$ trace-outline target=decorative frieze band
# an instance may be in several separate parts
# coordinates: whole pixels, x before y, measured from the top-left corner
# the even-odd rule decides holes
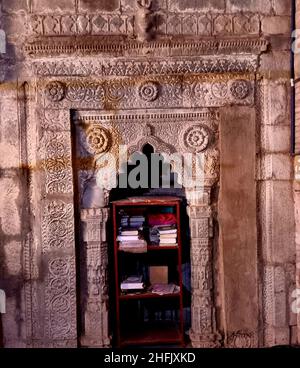
[[[154,26],[154,32],[158,35],[191,35],[195,36],[230,35],[250,35],[248,34],[258,35],[260,30],[260,19],[259,15],[251,13],[237,14],[217,14],[214,16],[202,13],[170,13],[158,12],[155,17]],[[30,26],[30,34],[37,36],[96,35],[115,34],[132,35],[134,32],[134,17],[132,13],[126,14],[117,14],[99,13],[97,14],[35,14],[30,17],[28,21]]]
[[[198,40],[188,41],[164,39],[143,43],[133,40],[127,40],[121,37],[107,36],[100,37],[96,36],[88,36],[82,37],[46,37],[36,40],[28,41],[24,48],[26,54],[33,57],[63,55],[85,55],[100,55],[114,57],[133,57],[148,55],[146,56],[169,57],[177,57],[206,55],[217,54],[221,55],[234,53],[237,54],[259,54],[267,50],[268,41],[260,38],[234,39],[225,39]]]
[[[193,121],[212,120],[219,120],[219,113],[216,111],[202,110],[194,111],[188,110],[180,112],[166,112],[165,110],[161,110],[157,109],[155,112],[145,112],[144,110],[138,111],[138,110],[133,113],[126,113],[122,112],[118,114],[113,113],[97,114],[93,114],[91,111],[87,112],[81,111],[77,115],[77,119],[81,122],[87,124],[94,122],[124,122],[124,121],[132,123],[146,123],[150,121],[153,123],[162,121],[169,122]]]
[[[55,80],[49,82],[45,87],[44,91],[46,107],[67,107],[100,108],[108,110],[123,109],[174,107],[217,107],[232,104],[251,105],[254,101],[254,81],[250,80],[252,76],[244,75],[237,78],[237,76],[204,78],[203,76],[194,76],[183,78],[172,76],[139,80],[124,78],[113,80],[108,79],[100,82],[96,80],[91,81],[69,80],[64,82]]]
[[[179,75],[211,73],[243,73],[248,72],[253,73],[257,70],[258,62],[256,56],[235,55],[234,58],[221,56],[215,57],[202,56],[201,58],[191,57],[187,59],[183,58],[180,59],[176,58],[169,60],[154,59],[149,61],[139,59],[135,60],[101,61],[93,61],[93,62],[81,60],[60,61],[34,62],[33,65],[36,75],[41,76],[134,76],[165,75]]]

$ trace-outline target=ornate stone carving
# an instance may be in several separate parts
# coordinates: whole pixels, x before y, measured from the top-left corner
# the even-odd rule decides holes
[[[86,92],[85,99],[87,102],[103,102],[105,97],[105,93],[104,89],[102,85],[98,83],[89,83],[86,88]]]
[[[58,106],[72,108],[92,108],[96,107],[110,110],[119,109],[134,109],[150,107],[156,108],[187,107],[195,106],[202,107],[219,107],[234,103],[241,103],[245,105],[253,104],[254,98],[253,76],[245,74],[243,80],[230,79],[230,76],[222,77],[222,84],[216,84],[215,78],[208,78],[202,75],[195,74],[184,78],[177,76],[161,76],[149,81],[143,81],[140,85],[136,86],[136,82],[134,78],[122,79],[108,79],[104,82],[100,81],[87,82],[76,80],[67,83],[66,99],[63,101],[51,101],[46,105],[48,109],[53,109]],[[224,98],[215,98],[217,93]],[[226,93],[226,88],[225,83],[227,84],[227,89],[232,93]],[[139,97],[137,100],[137,93]]]
[[[48,262],[48,270],[47,283],[45,292],[46,296],[45,305],[46,309],[45,330],[45,334],[47,338],[53,340],[76,339],[76,311],[73,306],[76,305],[76,288],[75,265],[75,257],[61,257],[52,259]]]
[[[200,125],[196,125],[198,126],[193,126],[187,129],[184,134],[184,143],[187,148],[187,149],[191,149],[195,152],[199,152],[203,151],[208,147],[210,139],[210,134],[206,126]]]
[[[159,24],[156,24],[157,32],[164,35],[173,35],[175,34],[207,36],[214,34],[221,34],[258,35],[260,28],[260,17],[253,13],[233,14],[221,14],[216,17],[211,17],[203,13],[193,13],[187,12],[183,13],[163,12],[159,12],[158,16],[160,20]],[[95,14],[77,14],[71,15],[60,14],[32,15],[29,20],[29,26],[31,33],[36,36],[46,35],[50,36],[63,35],[103,35],[108,33],[117,34],[132,34],[132,18],[135,9],[132,8],[130,13],[115,13],[112,17],[105,13]],[[151,19],[147,20],[148,13],[143,14],[148,10],[147,5],[141,9],[141,13],[135,23],[141,27],[141,40],[145,40],[144,32],[147,34],[148,25]]]
[[[63,132],[59,133],[50,132],[46,132],[41,142],[42,150],[42,166],[45,172],[45,192],[50,194],[59,193],[73,193],[72,176],[71,153],[71,145],[68,134]]]
[[[60,201],[54,201],[50,202],[46,202],[43,210],[42,225],[42,236],[43,252],[45,252],[62,249],[67,249],[73,247],[74,237],[74,218],[73,205]]]
[[[106,94],[108,101],[113,102],[111,103],[116,103],[120,102],[125,96],[126,94],[126,88],[123,82],[121,81],[115,82],[117,81],[111,82],[111,81],[106,84]]]
[[[210,186],[202,188],[201,195],[192,190],[188,191],[187,195],[188,203],[188,213],[190,217],[191,239],[191,275],[192,297],[192,306],[191,311],[192,315],[190,336],[193,347],[214,347],[219,346],[219,336],[216,329],[214,306],[212,295],[213,280],[212,273],[212,258],[211,239],[213,236],[213,230],[212,211],[209,205],[210,201]]]
[[[89,152],[93,154],[99,154],[105,152],[107,152],[110,148],[112,143],[112,139],[111,134],[108,130],[98,126],[92,125],[94,126],[89,127],[86,132],[86,147]]]
[[[61,130],[67,131],[71,129],[71,124],[70,115],[69,111],[53,109],[43,109],[40,111],[38,111],[39,120],[40,120],[41,127],[43,130],[54,131],[63,131]]]
[[[152,4],[152,0],[138,0],[136,1],[137,5],[137,11],[135,17],[135,31],[137,38],[138,41],[142,42],[149,41],[152,37],[153,18],[151,8]]]
[[[212,253],[210,241],[212,234],[212,226],[210,217],[201,217],[197,218],[193,217],[191,220],[191,235],[192,239],[191,244],[191,264],[192,270],[191,275],[192,297],[192,317],[190,335],[193,347],[214,347],[219,345],[219,337],[216,331],[214,311],[212,296]],[[196,215],[202,216],[204,211],[196,211],[190,210]]]
[[[254,98],[252,86],[253,82],[245,80],[238,80],[226,78],[212,78],[212,81],[199,75],[193,75],[192,77],[188,77],[183,80],[183,105],[200,106],[205,107],[216,106],[223,106],[231,103],[235,103],[252,104]],[[244,77],[251,79],[250,75]],[[217,83],[213,80],[217,79]],[[231,90],[231,94],[227,92]]]
[[[139,58],[135,60],[125,60],[97,62],[92,63],[85,61],[71,62],[67,61],[45,62],[37,62],[33,63],[36,74],[40,76],[88,76],[92,75],[99,76],[137,76],[158,75],[172,75],[183,74],[181,75],[200,73],[198,74],[209,73],[228,73],[232,72],[236,73],[253,72],[257,69],[257,57],[253,56],[246,56],[236,55],[235,58],[221,56],[216,59],[206,56],[199,58],[199,54],[197,59],[187,60],[175,58],[171,61],[167,60],[162,61],[158,60],[148,61],[144,61]],[[214,86],[214,91],[217,89]]]
[[[71,101],[75,102],[79,101],[83,101],[86,95],[86,86],[82,83],[79,80],[68,85],[67,88],[66,98]]]
[[[84,336],[81,337],[81,343],[83,346],[106,347],[110,346],[110,339],[108,327],[108,287],[107,272],[108,261],[106,235],[106,226],[108,218],[108,208],[102,208],[100,209],[87,209],[81,211],[81,217],[83,228],[83,235],[86,248],[87,289],[87,296],[85,302],[84,320],[85,324],[84,331]]]
[[[255,344],[254,339],[254,335],[255,334],[246,332],[240,331],[231,334],[228,339],[228,347],[235,348],[252,348],[256,347]]]
[[[54,82],[49,82],[46,87],[45,92],[47,99],[53,102],[58,102],[62,100],[65,96],[65,85],[62,83],[58,81],[52,81]]]
[[[193,94],[195,98],[200,99],[204,99],[205,97],[209,92],[208,88],[207,87],[204,83],[198,82],[197,82],[193,84],[192,89],[192,94]]]
[[[204,153],[205,157],[204,163],[205,161],[204,168],[205,180],[206,184],[211,185],[215,183],[218,179],[219,178],[220,166],[220,153],[218,149],[217,148],[213,148],[208,150]]]
[[[151,82],[145,82],[140,85],[138,89],[138,93],[140,98],[143,100],[150,102],[155,100],[158,98],[159,92],[159,88],[158,83],[149,81]]]
[[[230,88],[231,93],[235,99],[242,100],[244,99],[250,94],[251,88],[251,87],[248,81],[244,80],[237,80],[233,82]]]
[[[93,122],[100,122],[98,123],[109,122],[120,123],[125,121],[131,124],[134,123],[140,123],[148,124],[150,120],[152,124],[153,123],[159,123],[166,122],[171,123],[175,122],[179,123],[186,122],[213,121],[219,119],[219,113],[213,110],[204,109],[191,111],[189,108],[183,111],[171,112],[167,112],[164,110],[156,109],[155,112],[144,112],[138,111],[133,114],[131,113],[122,112],[118,114],[112,113],[99,114],[99,115],[94,114],[81,112],[78,117],[78,122],[85,124],[89,124]]]
[[[145,144],[151,144],[154,149],[155,153],[163,153],[170,154],[176,150],[171,146],[167,144],[161,139],[157,137],[153,134],[153,130],[152,126],[148,125],[147,124],[144,128],[143,136],[140,138],[138,140],[135,144],[131,145],[128,149],[128,154],[130,155],[136,152],[141,152]]]
[[[102,75],[102,64],[100,61],[94,62],[87,62],[82,60],[80,61],[47,61],[32,63],[33,67],[36,74],[42,76],[88,76],[91,74],[97,74]]]
[[[228,84],[225,82],[214,82],[212,85],[212,93],[214,97],[219,99],[223,99],[227,97],[228,89]]]
[[[86,55],[109,54],[113,51],[115,56],[129,57],[133,55],[136,56],[142,56],[146,50],[153,56],[159,57],[166,54],[172,56],[175,51],[183,56],[195,56],[213,54],[218,54],[222,55],[231,53],[240,54],[259,54],[267,50],[268,42],[259,38],[255,39],[251,38],[247,39],[215,40],[195,40],[191,41],[173,40],[162,40],[152,41],[147,44],[141,43],[138,41],[131,41],[124,42],[124,37],[108,36],[97,37],[87,36],[82,37],[78,36],[76,38],[68,37],[69,38],[52,37],[29,41],[25,46],[25,51],[29,56],[62,55]]]

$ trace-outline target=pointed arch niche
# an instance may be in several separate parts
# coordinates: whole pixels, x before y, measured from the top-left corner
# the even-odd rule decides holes
[[[109,328],[108,258],[109,208],[111,200],[137,195],[166,194],[183,196],[187,205],[185,209],[189,218],[189,224],[191,275],[191,291],[190,338],[194,346],[219,346],[219,336],[217,331],[213,290],[212,240],[213,236],[213,216],[211,196],[212,188],[218,182],[219,172],[218,129],[218,114],[205,110],[193,111],[182,111],[166,116],[157,111],[150,114],[142,114],[139,119],[131,113],[122,112],[121,117],[78,111],[74,120],[77,140],[77,154],[84,163],[78,169],[79,197],[84,244],[81,248],[86,249],[85,262],[81,269],[89,271],[86,280],[88,293],[82,296],[82,307],[83,335],[81,339],[83,345],[92,346],[109,346],[110,335]],[[155,154],[190,153],[203,152],[205,174],[202,188],[192,189],[160,188],[148,190],[122,190],[118,189],[104,190],[98,203],[99,188],[94,186],[94,199],[90,199],[90,189],[95,183],[96,164],[97,158],[108,152],[118,156],[120,144],[127,146],[128,159],[135,153]],[[118,166],[127,165],[127,175],[130,161],[119,162],[117,156],[116,161]],[[176,181],[176,172],[172,178]],[[97,283],[97,288],[90,284]],[[161,164],[168,165],[168,161]]]

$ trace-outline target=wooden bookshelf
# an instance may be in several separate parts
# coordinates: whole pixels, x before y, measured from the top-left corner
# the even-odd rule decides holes
[[[182,246],[180,217],[181,199],[176,197],[138,197],[112,202],[113,234],[114,243],[115,305],[116,316],[115,325],[115,341],[117,347],[145,345],[161,345],[165,344],[184,345],[183,297],[182,268]],[[128,253],[120,250],[117,239],[120,222],[120,211],[133,215],[142,213],[146,218],[149,213],[164,211],[166,207],[175,214],[177,225],[177,246],[164,246],[154,245],[149,242],[145,253]],[[158,264],[168,265],[168,270],[172,270],[172,282],[179,286],[179,290],[172,293],[161,295],[147,290],[143,291],[126,293],[122,292],[120,286],[122,278],[122,273],[128,264],[134,264],[138,262],[146,267]]]
[[[121,337],[120,343],[120,347],[139,345],[149,345],[172,344],[178,344],[182,345],[182,334],[179,328],[175,325],[170,323],[156,324],[148,324],[146,323],[139,326],[135,326],[124,333]]]
[[[120,298],[120,300],[140,299],[153,299],[158,298],[156,299],[167,298],[179,298],[180,296],[180,292],[176,292],[169,294],[164,294],[162,295],[150,292],[146,292],[144,293],[126,294],[121,294],[119,298]]]

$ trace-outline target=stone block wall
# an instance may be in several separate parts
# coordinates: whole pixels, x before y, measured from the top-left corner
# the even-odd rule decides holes
[[[189,38],[228,38],[265,37],[270,43],[268,51],[260,57],[259,79],[261,76],[260,88],[256,96],[256,106],[263,106],[262,99],[267,99],[266,108],[257,109],[257,149],[256,172],[257,193],[260,204],[258,208],[258,238],[259,310],[262,317],[259,344],[268,346],[297,343],[297,317],[290,312],[291,294],[295,287],[296,256],[295,251],[295,227],[293,185],[293,164],[289,153],[290,131],[290,41],[290,0],[152,0],[155,13],[155,33],[157,37],[182,36]],[[6,290],[8,299],[7,313],[4,317],[5,346],[26,346],[26,330],[24,292],[29,275],[24,275],[24,250],[28,241],[30,205],[27,201],[28,180],[26,162],[26,146],[23,139],[26,134],[24,120],[28,113],[22,97],[26,88],[24,81],[32,78],[31,60],[24,53],[23,44],[27,39],[57,36],[81,36],[126,35],[131,39],[135,37],[134,16],[136,12],[135,0],[2,0],[0,7],[0,29],[4,29],[7,37],[7,52],[0,55],[0,288]],[[299,226],[299,191],[296,187],[295,196],[297,229]]]

